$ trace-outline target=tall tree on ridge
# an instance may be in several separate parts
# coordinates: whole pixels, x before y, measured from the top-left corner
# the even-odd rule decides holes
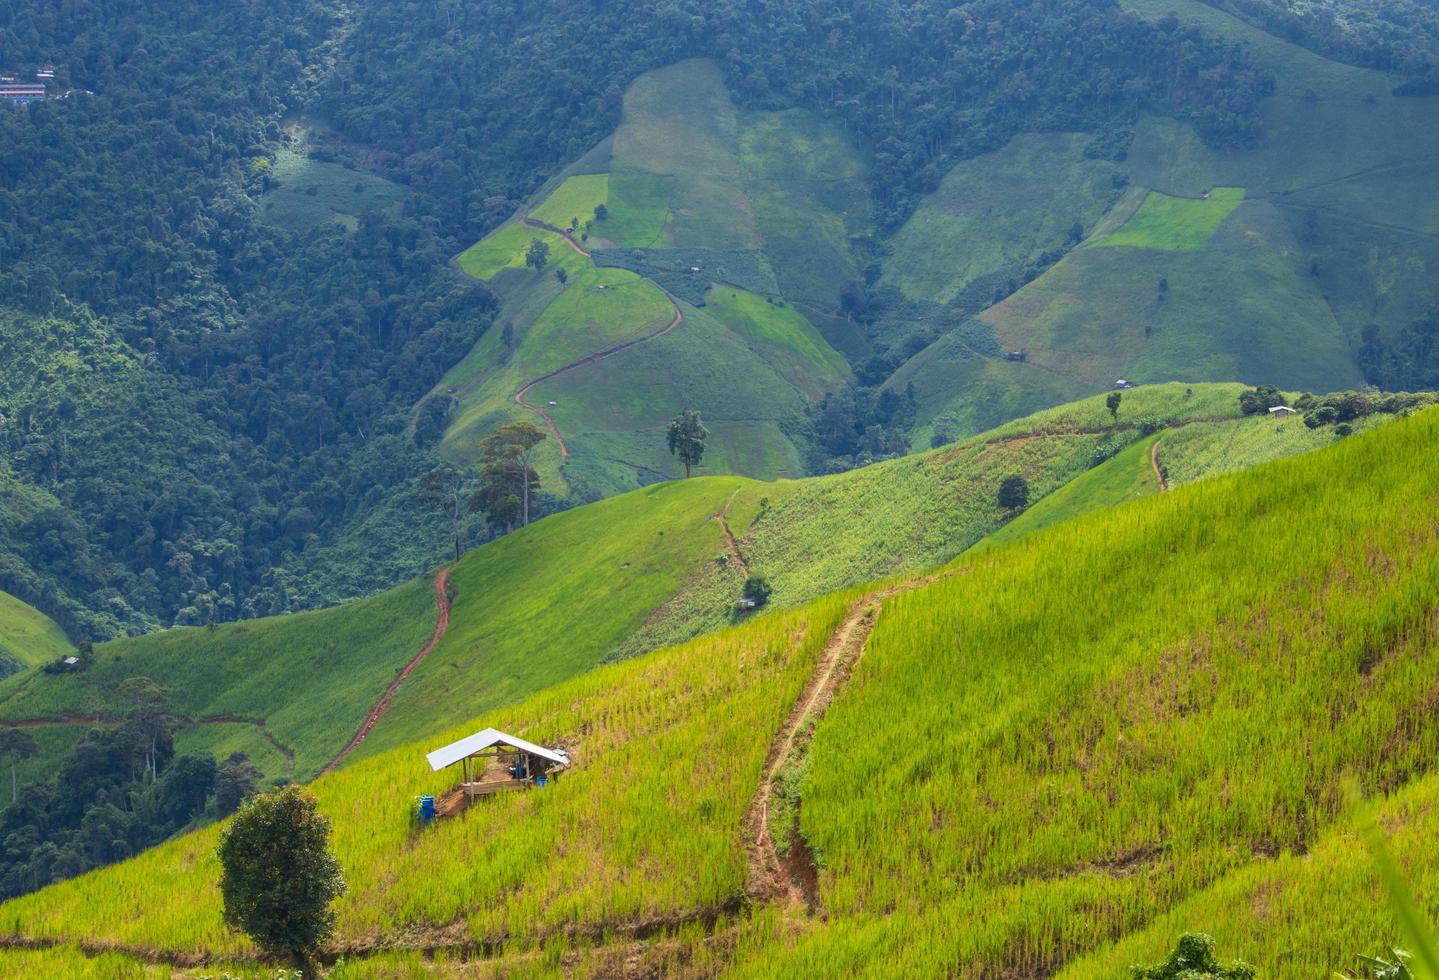
[[[708,431],[703,424],[699,412],[687,409],[675,417],[670,424],[668,431],[668,444],[671,454],[677,456],[685,467],[685,479],[691,476],[692,468],[699,465],[704,454]]]

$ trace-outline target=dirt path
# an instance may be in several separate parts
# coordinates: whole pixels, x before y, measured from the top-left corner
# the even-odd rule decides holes
[[[793,908],[812,909],[816,900],[812,870],[807,874],[779,855],[769,832],[769,811],[774,780],[794,748],[797,737],[808,719],[821,715],[828,707],[843,676],[841,666],[850,666],[857,660],[874,626],[882,595],[875,593],[865,596],[853,605],[842,624],[831,636],[814,672],[786,722],[776,734],[770,748],[756,795],[751,805],[747,822],[750,836],[748,890],[753,899],[783,898]]]
[[[729,553],[742,574],[748,575],[749,569],[746,561],[739,547],[738,541],[732,532],[727,520],[728,513],[733,502],[739,491],[737,488],[726,501],[718,515],[726,540]]]
[[[560,235],[575,252],[586,258],[592,258],[592,253],[575,241],[570,232],[553,225],[526,216],[522,222],[527,226],[551,232]]]
[[[555,439],[563,457],[568,457],[570,453],[551,415],[543,408],[526,401],[524,397],[534,386],[575,369],[600,362],[632,347],[660,338],[678,327],[684,318],[674,299],[666,294],[672,304],[673,316],[668,324],[656,332],[618,344],[565,365],[529,381],[515,394],[514,399],[517,403],[534,412],[543,420]]]
[[[1159,460],[1160,440],[1156,440],[1153,444],[1151,450],[1151,464],[1158,486],[1160,493],[1165,492],[1169,489],[1166,477]]]
[[[434,582],[438,615],[432,636],[428,642],[409,662],[389,685],[359,730],[346,746],[317,774],[322,776],[334,770],[364,739],[388,709],[399,686],[435,647],[448,629],[450,619],[451,605],[447,592],[449,568],[444,568],[437,573]]]

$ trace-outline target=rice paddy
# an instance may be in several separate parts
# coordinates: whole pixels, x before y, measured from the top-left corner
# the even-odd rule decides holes
[[[1092,247],[1128,247],[1180,251],[1197,250],[1205,246],[1225,219],[1244,199],[1244,188],[1218,187],[1197,199],[1172,197],[1151,190],[1139,208],[1119,229],[1092,242]]]

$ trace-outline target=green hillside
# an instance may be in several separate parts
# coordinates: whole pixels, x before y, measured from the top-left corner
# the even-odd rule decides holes
[[[631,656],[732,625],[742,582],[752,572],[771,581],[774,605],[792,609],[829,593],[945,563],[976,544],[1008,541],[1068,518],[1157,491],[1148,451],[1157,437],[1171,487],[1322,447],[1335,439],[1333,428],[1308,429],[1299,416],[1283,420],[1240,416],[1237,397],[1243,386],[1170,384],[1128,390],[1116,420],[1100,396],[1047,411],[927,453],[822,478],[764,483],[727,476],[668,482],[556,514],[469,552],[449,573],[450,629],[396,692],[389,709],[357,751],[356,758],[425,736],[480,711],[502,707],[609,660]],[[123,677],[149,676],[168,688],[183,750],[237,749],[264,761],[267,776],[309,779],[346,745],[388,684],[429,639],[437,616],[432,582],[427,577],[375,597],[317,612],[202,628],[182,628],[99,645],[93,667],[78,673],[28,675],[0,682],[0,721],[49,722],[46,758],[62,756],[85,726],[53,724],[69,716],[112,717],[112,694]],[[1033,506],[1014,518],[995,503],[1000,482],[1016,473],[1028,480]],[[1164,428],[1145,437],[1138,425],[1149,419]],[[735,536],[739,558],[726,548],[725,528]],[[1361,429],[1383,423],[1377,414],[1358,423]],[[38,776],[47,770],[36,762],[26,771]]]
[[[939,300],[947,312],[928,313],[940,336],[896,371],[886,385],[897,392],[914,385],[922,422],[944,415],[963,432],[978,432],[1012,416],[1107,387],[1116,379],[1235,378],[1315,391],[1347,388],[1366,380],[1387,388],[1424,387],[1429,367],[1420,325],[1439,302],[1434,282],[1436,221],[1426,193],[1439,152],[1439,99],[1396,96],[1393,76],[1343,65],[1286,43],[1196,0],[1128,0],[1124,7],[1155,21],[1168,14],[1245,45],[1275,78],[1275,93],[1262,103],[1265,135],[1253,148],[1215,152],[1202,147],[1194,129],[1172,119],[1144,118],[1119,145],[1126,150],[1117,163],[1079,158],[1097,145],[1051,137],[1046,156],[1029,137],[956,168],[898,236],[884,276],[911,297]],[[964,255],[988,256],[988,281],[945,258],[950,242],[965,245]],[[1027,209],[1047,205],[1048,232],[1039,238],[1023,224]],[[1118,200],[1099,191],[1106,172],[1131,190]],[[1072,221],[1086,240],[1072,250],[1060,229]],[[1002,299],[974,320],[954,324],[994,298]],[[1015,175],[1032,178],[1016,195],[1005,190]],[[1022,363],[1003,363],[1006,351],[1024,351]],[[1075,185],[1088,174],[1090,198]],[[956,288],[974,282],[968,297]]]
[[[74,647],[63,631],[46,616],[7,593],[0,592],[0,663],[8,664],[11,672],[56,661],[74,652]]]
[[[1369,793],[1399,792],[1385,809],[1418,893],[1432,903],[1436,882],[1421,842],[1431,833],[1432,750],[1439,730],[1427,709],[1434,668],[1432,622],[1439,570],[1427,500],[1439,475],[1427,448],[1439,434],[1434,410],[1302,457],[1145,499],[1053,528],[863,603],[852,593],[589,674],[515,706],[355,765],[314,785],[352,886],[340,903],[339,949],[381,971],[406,944],[488,954],[500,970],[545,949],[533,972],[603,973],[612,939],[632,962],[679,965],[701,956],[713,971],[756,976],[851,976],[857,972],[983,976],[1073,970],[1075,976],[1112,976],[1117,963],[1160,959],[1180,930],[1209,930],[1272,977],[1312,979],[1398,936],[1352,837],[1341,781],[1353,772]],[[249,947],[220,926],[212,829],[0,907],[0,927],[14,936],[100,943],[152,957],[244,957]],[[745,911],[744,890],[757,884],[747,822],[770,734],[788,729],[784,720],[828,640],[877,602],[883,606],[849,682],[815,728],[800,781],[800,826],[817,860],[819,917],[762,901]],[[487,801],[496,819],[447,821],[417,837],[408,828],[413,794],[443,787],[420,758],[425,747],[489,723],[572,748],[578,764],[554,789]]]
[[[513,338],[507,346],[500,331],[490,331],[436,389],[454,400],[444,451],[461,461],[474,459],[479,439],[507,418],[528,415],[514,396],[536,379],[525,399],[549,413],[565,446],[551,438],[541,472],[581,499],[607,495],[674,475],[662,432],[670,417],[685,407],[700,410],[715,434],[709,469],[766,478],[804,475],[806,446],[791,423],[849,377],[849,365],[809,318],[823,325],[845,281],[856,273],[848,239],[867,220],[860,157],[828,126],[801,112],[739,112],[711,62],[689,61],[643,75],[628,88],[620,128],[507,224],[458,256],[459,267],[490,284],[503,300],[499,317]],[[539,272],[526,267],[525,253],[536,239],[549,247],[549,262]],[[575,229],[569,241],[551,229]]]

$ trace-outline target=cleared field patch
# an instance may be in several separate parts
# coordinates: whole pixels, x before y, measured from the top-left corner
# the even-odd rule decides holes
[[[0,592],[0,672],[8,662],[15,667],[32,667],[57,660],[74,652],[74,646],[59,627],[42,613],[8,593]]]
[[[1244,200],[1244,188],[1220,187],[1212,189],[1207,198],[1196,199],[1172,197],[1151,190],[1135,214],[1117,230],[1090,243],[1090,247],[1133,247],[1176,251],[1201,249],[1208,243],[1223,221]]]
[[[260,196],[259,205],[261,220],[295,231],[303,231],[327,223],[339,224],[352,232],[358,226],[359,216],[370,210],[382,210],[402,202],[408,193],[404,186],[369,173],[314,159],[290,149],[280,149],[277,153],[271,176],[276,185]]]
[[[861,278],[852,241],[871,232],[866,162],[835,124],[798,110],[743,114],[739,142],[743,189],[752,204],[765,251],[786,300],[826,314],[838,308],[842,289]]]
[[[1195,250],[1078,248],[1047,273],[979,317],[993,327],[1003,348],[1025,350],[1030,366],[1065,377],[1094,390],[1110,387],[1119,377],[1137,381],[1238,379],[1296,390],[1326,391],[1357,386],[1362,382],[1349,342],[1303,259],[1287,219],[1269,202],[1247,201],[1233,211],[1205,247]]]
[[[569,177],[528,215],[532,218],[562,228],[569,228],[572,221],[577,221],[580,226],[593,219],[595,208],[607,202],[609,191],[609,174],[583,174]]]
[[[609,175],[608,218],[594,223],[591,236],[601,238],[618,247],[661,248],[668,244],[669,238],[667,232],[670,215],[671,178],[621,166]]]
[[[536,275],[552,275],[555,268],[562,267],[572,273],[589,264],[588,260],[574,253],[563,237],[551,232],[516,222],[502,227],[460,254],[455,260],[463,271],[476,278],[490,280],[504,270],[517,270]],[[549,247],[547,268],[541,272],[533,272],[526,267],[525,255],[534,240],[540,240]]]
[[[656,285],[626,270],[587,266],[585,274],[573,279],[527,330],[515,354],[515,368],[523,374],[539,375],[620,343],[651,334],[672,320],[674,311],[670,301]]]
[[[1111,162],[1084,158],[1089,134],[1020,135],[998,151],[960,163],[946,175],[938,190],[923,199],[914,213],[892,239],[892,254],[886,259],[882,283],[897,286],[907,297],[947,303],[973,286],[986,295],[975,299],[981,302],[1045,251],[1068,244],[1075,223],[1087,235],[1121,193],[1117,180],[1122,168]]]
[[[813,398],[817,398],[849,375],[848,363],[794,307],[784,306],[750,292],[725,285],[712,286],[706,297],[705,310],[734,332],[759,349],[767,361],[783,376]]]

